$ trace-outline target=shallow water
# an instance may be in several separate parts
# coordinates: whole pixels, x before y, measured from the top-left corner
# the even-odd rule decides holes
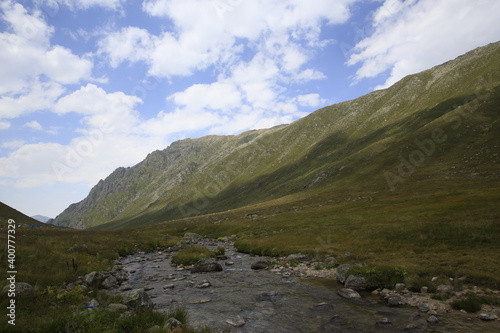
[[[278,333],[307,332],[401,332],[410,323],[414,321],[413,315],[418,312],[416,308],[407,307],[399,308],[392,308],[380,302],[379,298],[364,293],[362,301],[349,301],[338,296],[337,291],[342,286],[335,281],[318,279],[300,279],[296,277],[284,276],[281,272],[255,271],[250,269],[251,264],[264,258],[239,253],[228,243],[211,243],[215,247],[226,245],[226,255],[230,258],[220,262],[225,271],[220,272],[191,274],[188,270],[178,270],[171,265],[169,253],[154,253],[124,258],[121,262],[126,270],[131,272],[127,287],[136,288],[154,288],[147,292],[155,304],[155,310],[166,312],[176,308],[185,308],[189,314],[189,324],[194,327],[209,327],[216,332],[238,332],[245,333],[274,332]],[[427,324],[420,330],[413,330],[410,332],[500,332],[500,322],[482,322],[472,314],[449,313],[438,315],[440,322],[436,324]],[[385,317],[393,324],[377,327],[376,322]],[[206,289],[196,287],[206,279],[212,285]],[[231,260],[235,264],[227,267],[223,262]],[[163,288],[172,283],[174,288]],[[243,324],[239,327],[233,326]]]

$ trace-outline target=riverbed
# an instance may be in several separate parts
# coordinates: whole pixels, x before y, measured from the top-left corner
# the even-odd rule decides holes
[[[145,254],[140,254],[123,258],[120,262],[129,274],[129,280],[120,289],[144,288],[155,305],[155,310],[165,312],[178,308],[187,310],[189,317],[189,325],[196,328],[209,327],[214,332],[232,332],[249,333],[272,332],[280,333],[305,332],[434,332],[440,333],[451,332],[500,332],[500,321],[484,322],[476,318],[476,314],[466,314],[458,312],[437,314],[438,322],[431,324],[426,321],[426,316],[413,307],[389,307],[380,297],[365,293],[361,300],[346,300],[336,293],[342,286],[334,280],[314,277],[301,277],[282,270],[251,270],[251,266],[254,262],[273,259],[239,253],[230,242],[207,241],[204,245],[209,248],[224,247],[227,258],[220,261],[224,271],[191,274],[189,270],[173,266],[170,259],[174,252],[161,251]],[[409,330],[407,325],[414,325],[414,329]]]

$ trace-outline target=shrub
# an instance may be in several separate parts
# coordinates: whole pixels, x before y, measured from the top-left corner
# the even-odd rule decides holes
[[[220,255],[224,255],[225,253],[225,248],[223,247],[218,247],[217,249],[213,251],[216,256]]]
[[[452,308],[458,310],[462,310],[462,309],[468,312],[473,312],[473,313],[477,312],[481,310],[481,300],[476,296],[469,296],[469,297],[459,300],[453,301],[451,304]]]
[[[405,268],[398,267],[376,266],[354,266],[348,271],[347,276],[352,275],[360,276],[365,278],[366,282],[366,288],[369,290],[373,290],[379,288],[392,288],[396,283],[400,283],[404,282],[405,277],[407,273]]]
[[[195,246],[187,248],[181,250],[176,254],[172,258],[172,263],[179,265],[191,265],[197,262],[202,259],[213,257],[215,256],[215,253],[203,247]]]

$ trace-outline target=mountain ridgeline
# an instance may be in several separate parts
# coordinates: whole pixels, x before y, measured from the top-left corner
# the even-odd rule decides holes
[[[254,130],[233,136],[211,136],[174,142],[166,149],[150,153],[145,160],[132,167],[117,169],[93,188],[83,201],[71,205],[51,222],[56,225],[83,229],[93,227],[113,229],[154,223],[197,215],[219,212],[277,199],[292,201],[322,193],[330,193],[331,197],[366,197],[375,198],[414,195],[455,188],[465,190],[469,187],[499,188],[500,178],[500,41],[474,50],[453,60],[420,73],[408,76],[387,89],[379,90],[353,100],[326,107],[290,124],[262,130]]]

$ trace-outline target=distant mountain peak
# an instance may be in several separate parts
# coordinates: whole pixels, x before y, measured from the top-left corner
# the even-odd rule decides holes
[[[30,217],[40,222],[45,223],[51,219],[53,218],[51,218],[46,216],[40,215],[35,215]]]

